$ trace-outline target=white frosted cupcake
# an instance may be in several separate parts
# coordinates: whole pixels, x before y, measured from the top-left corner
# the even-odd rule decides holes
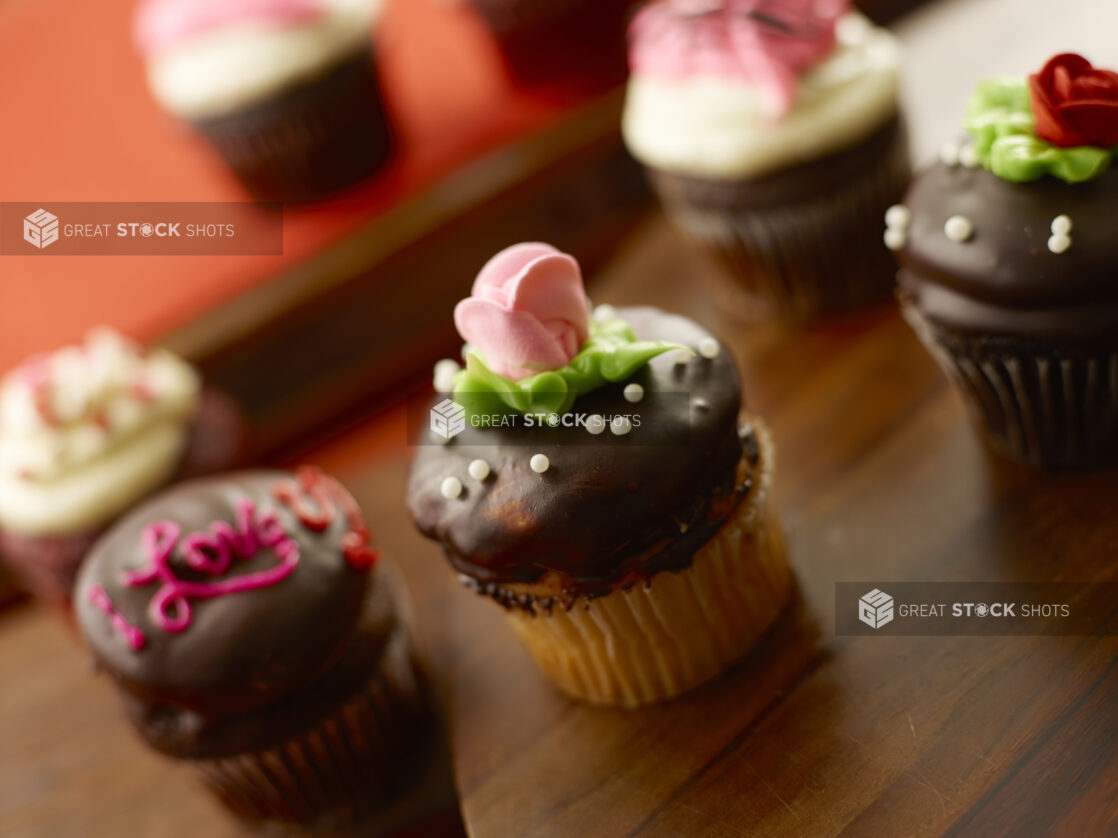
[[[353,184],[385,163],[392,144],[378,83],[370,32],[378,17],[382,0],[145,0],[136,11],[135,40],[146,61],[149,86],[156,99],[170,112],[194,125],[220,152],[249,191],[261,200],[304,201],[322,197]]]
[[[0,382],[0,555],[22,578],[26,587],[46,603],[66,604],[79,563],[95,537],[124,511],[174,478],[224,469],[236,464],[241,455],[243,432],[241,413],[222,395],[202,391],[196,371],[166,350],[145,350],[108,329],[92,330],[84,343],[29,359]]]
[[[631,27],[631,77],[624,116],[624,134],[631,153],[646,166],[669,214],[687,233],[720,257],[733,281],[719,287],[730,307],[751,320],[776,315],[797,318],[845,308],[891,294],[894,270],[880,245],[880,214],[902,194],[910,174],[907,144],[897,105],[899,50],[893,37],[850,10],[846,0],[792,0],[763,9],[751,1],[662,0],[645,7]]]

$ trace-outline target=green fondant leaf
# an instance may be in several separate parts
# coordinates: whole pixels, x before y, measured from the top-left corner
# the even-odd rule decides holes
[[[639,341],[629,325],[620,318],[600,323],[592,320],[589,337],[578,354],[564,367],[515,381],[493,372],[478,353],[472,351],[467,355],[465,368],[457,373],[454,384],[454,399],[472,412],[489,414],[510,410],[523,414],[563,414],[570,410],[576,398],[608,383],[624,381],[656,356],[673,349],[692,351],[678,344],[660,341]]]
[[[1016,77],[1000,77],[979,82],[968,106],[965,127],[974,139],[974,150],[983,166],[999,177],[1014,182],[1032,181],[1050,175],[1070,183],[1078,183],[1096,178],[1106,171],[1116,151],[1089,146],[1061,148],[1037,137],[1026,81]]]

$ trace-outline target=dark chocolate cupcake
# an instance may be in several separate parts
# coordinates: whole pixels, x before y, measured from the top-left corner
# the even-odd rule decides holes
[[[711,251],[726,269],[714,289],[725,309],[746,320],[804,318],[890,297],[895,274],[874,233],[880,214],[902,194],[910,174],[906,135],[897,102],[899,50],[894,38],[853,11],[845,0],[811,0],[766,4],[736,0],[702,3],[685,0],[659,0],[638,13],[631,28],[631,76],[624,115],[624,135],[631,153],[644,164],[668,214],[687,235]]]
[[[202,389],[197,374],[182,361],[164,350],[147,350],[104,328],[92,330],[83,344],[32,358],[6,376],[0,388],[0,553],[39,600],[64,606],[69,600],[78,564],[91,543],[108,524],[138,501],[170,481],[235,466],[243,454],[245,430],[241,412],[228,396]]]
[[[408,769],[429,728],[428,712],[406,625],[399,614],[402,591],[369,542],[370,534],[352,498],[336,481],[309,467],[293,477],[281,472],[240,473],[181,484],[134,511],[96,544],[82,570],[75,593],[77,616],[99,668],[114,678],[131,721],[145,741],[158,751],[192,765],[226,805],[243,818],[315,824],[343,822],[387,799],[408,777]]]
[[[962,393],[995,449],[1020,462],[1053,469],[1102,467],[1118,463],[1118,287],[1113,280],[1118,257],[1118,173],[1109,167],[1118,148],[1118,74],[1094,69],[1080,56],[1060,55],[1031,78],[1002,78],[981,82],[971,103],[966,124],[973,141],[946,143],[940,160],[916,178],[903,203],[887,213],[886,245],[896,250],[901,265],[899,294],[905,316]]]
[[[542,670],[567,694],[593,703],[632,706],[668,699],[714,677],[746,653],[774,620],[789,596],[791,576],[770,497],[774,451],[768,433],[756,418],[741,416],[740,380],[731,355],[711,334],[689,320],[650,308],[598,309],[590,320],[576,262],[544,244],[525,244],[504,251],[482,269],[471,297],[456,308],[457,328],[470,343],[466,368],[454,375],[452,400],[437,394],[431,441],[417,451],[408,485],[408,505],[420,530],[440,543],[465,584],[498,602]]]
[[[215,146],[251,194],[259,200],[297,202],[321,198],[356,183],[384,164],[391,150],[391,136],[382,101],[370,31],[378,15],[381,0],[272,0],[256,2],[205,0],[145,0],[137,10],[136,41],[146,60],[151,92],[166,109],[191,123]]]
[[[606,87],[624,82],[627,70],[625,36],[629,13],[636,0],[469,0],[494,34],[513,82],[528,86],[557,83],[590,89]]]

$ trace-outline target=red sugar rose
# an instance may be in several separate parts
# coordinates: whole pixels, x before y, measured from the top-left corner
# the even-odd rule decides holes
[[[1118,144],[1118,72],[1093,68],[1088,60],[1079,55],[1069,53],[1052,57],[1039,73],[1030,75],[1028,79],[1031,104],[1036,123],[1036,135],[1060,147],[1093,146],[1108,148]]]

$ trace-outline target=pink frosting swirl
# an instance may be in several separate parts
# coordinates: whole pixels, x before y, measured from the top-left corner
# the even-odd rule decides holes
[[[201,33],[230,24],[254,20],[259,20],[280,25],[296,25],[316,19],[324,13],[323,0],[144,0],[136,11],[133,34],[137,48],[145,55],[157,53],[182,43]]]
[[[563,367],[576,355],[589,336],[589,307],[579,266],[574,258],[542,243],[522,243],[501,251],[484,266],[473,284],[472,296],[459,302],[454,313],[456,327],[463,339],[479,349],[491,370],[514,381],[544,371]]]
[[[759,89],[773,114],[785,114],[795,102],[798,77],[802,71],[828,56],[835,46],[835,21],[849,10],[849,0],[661,0],[645,7],[635,16],[630,29],[630,63],[634,74],[676,79],[702,75],[745,80]]]

